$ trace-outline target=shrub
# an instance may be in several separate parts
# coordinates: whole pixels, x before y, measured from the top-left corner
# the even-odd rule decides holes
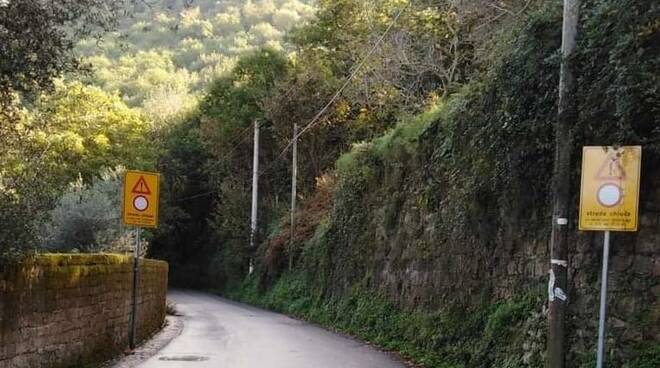
[[[100,178],[95,180],[91,185],[87,185],[80,179],[70,185],[69,189],[59,198],[55,207],[49,214],[50,220],[42,230],[41,239],[41,247],[50,251],[74,251],[93,252],[104,251],[127,252],[132,248],[133,233],[124,228],[120,225],[121,195],[122,181],[121,177],[122,169],[107,170]]]

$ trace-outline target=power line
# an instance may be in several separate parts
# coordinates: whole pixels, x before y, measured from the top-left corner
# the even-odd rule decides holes
[[[218,190],[215,190],[211,191],[205,192],[190,196],[170,201],[172,203],[177,203],[202,197],[204,197],[215,193],[219,191]]]
[[[358,65],[354,68],[349,76],[340,88],[336,92],[327,104],[294,136],[276,158],[265,168],[258,173],[259,177],[275,167],[275,163],[279,160],[283,158],[287,151],[292,147],[294,142],[298,139],[306,132],[320,122],[321,117],[336,101],[367,61],[373,54],[383,41],[387,35],[398,21],[403,13],[409,7],[411,0],[400,9],[388,26],[369,51],[362,59]],[[171,201],[174,203],[206,196],[218,192],[218,189],[190,196]],[[238,139],[239,141],[229,152],[229,154],[233,153],[240,145],[252,126],[252,124],[242,131]],[[291,93],[294,88],[293,85],[286,93],[286,97]]]
[[[397,14],[393,20],[368,53],[361,61],[338,91],[334,94],[330,101],[316,115],[289,143],[283,150],[280,155],[284,154],[293,144],[293,142],[320,121],[318,120],[337,99],[348,86],[353,79],[382,42],[392,28],[398,21],[400,17],[410,4],[409,1]]]
[[[250,125],[247,127],[240,133],[238,138],[234,140],[234,144],[232,148],[229,152],[225,154],[225,156],[229,156],[235,152],[241,145],[246,137],[249,136],[250,131],[252,127],[252,125]]]
[[[233,140],[234,145],[232,147],[226,155],[226,156],[230,156],[234,152],[243,144],[245,139],[249,134],[253,126],[251,123],[250,125],[241,131],[236,139]],[[172,203],[178,203],[184,201],[198,198],[207,196],[218,192],[220,190],[216,189],[214,190],[208,191],[185,197],[176,199],[169,201]]]
[[[367,61],[373,54],[399,19],[403,12],[407,9],[411,2],[407,2],[399,11],[383,33],[367,54],[353,70],[350,75],[343,84],[336,92],[327,104],[316,114],[312,120],[306,124],[300,132],[291,139],[287,145],[276,158],[275,161],[281,159],[292,146],[295,141],[306,132],[320,122],[320,118],[336,101]],[[272,168],[274,164],[272,164],[260,172],[260,175],[264,174]]]

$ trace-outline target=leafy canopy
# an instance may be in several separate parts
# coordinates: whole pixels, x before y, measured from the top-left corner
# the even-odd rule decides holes
[[[81,65],[72,52],[76,43],[80,38],[97,35],[113,26],[118,13],[123,7],[122,1],[89,0],[45,1],[37,0],[1,0],[0,5],[0,101],[6,108],[13,99],[12,94],[16,92],[34,92],[40,89],[52,87],[52,80],[63,73],[76,70]]]

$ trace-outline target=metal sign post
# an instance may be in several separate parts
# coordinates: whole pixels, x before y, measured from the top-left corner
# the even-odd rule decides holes
[[[137,334],[136,328],[137,312],[138,297],[139,283],[139,260],[141,240],[140,238],[141,236],[141,228],[137,226],[136,231],[136,245],[134,253],[133,275],[132,298],[132,309],[130,321],[129,342],[130,349],[134,349],[136,345],[135,343]]]
[[[607,294],[608,270],[609,257],[610,239],[610,231],[605,231],[604,236],[603,258],[601,282],[600,309],[598,340],[597,363],[597,368],[602,368],[603,364],[604,350],[605,328],[606,316]]]
[[[136,243],[133,260],[132,302],[129,331],[129,348],[134,349],[136,345],[137,335],[138,303],[140,277],[139,272],[139,262],[141,246],[141,227],[147,227],[154,228],[158,226],[159,204],[160,174],[155,173],[136,171],[127,171],[124,180],[122,214],[123,224],[136,226]]]

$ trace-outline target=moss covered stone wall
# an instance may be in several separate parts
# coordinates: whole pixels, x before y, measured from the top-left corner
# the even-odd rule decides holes
[[[49,254],[30,258],[0,270],[0,367],[31,367],[68,367],[91,366],[127,347],[132,290],[132,258],[120,255],[98,254],[73,255]],[[165,316],[168,267],[166,262],[151,260],[142,260],[139,299],[138,340],[144,339],[161,327]]]

